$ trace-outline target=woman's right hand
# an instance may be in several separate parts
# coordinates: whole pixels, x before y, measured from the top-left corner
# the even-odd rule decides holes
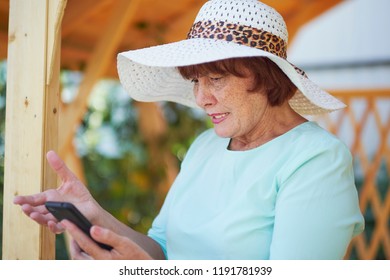
[[[49,164],[61,180],[60,186],[56,189],[50,189],[43,192],[32,195],[18,196],[14,197],[14,203],[20,205],[23,212],[33,220],[42,225],[47,225],[52,232],[57,233],[61,233],[64,231],[64,227],[59,224],[52,214],[50,214],[44,205],[46,201],[64,201],[73,203],[86,217],[92,221],[99,215],[100,207],[86,187],[73,173],[65,164],[61,158],[53,151],[49,151],[46,156]]]

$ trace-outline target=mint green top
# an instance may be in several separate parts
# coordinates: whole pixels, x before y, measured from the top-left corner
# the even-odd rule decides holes
[[[342,259],[352,238],[364,230],[364,221],[359,208],[357,191],[354,182],[351,154],[345,145],[332,135],[313,122],[306,122],[265,144],[252,150],[244,151],[231,151],[227,149],[230,139],[218,137],[212,129],[205,132],[196,139],[189,150],[182,164],[181,170],[170,190],[159,214],[154,221],[148,235],[159,243],[168,259]]]

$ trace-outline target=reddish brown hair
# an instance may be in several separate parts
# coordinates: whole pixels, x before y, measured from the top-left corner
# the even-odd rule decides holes
[[[196,78],[210,73],[217,74],[225,74],[229,73],[238,77],[245,77],[244,71],[241,69],[247,69],[254,77],[254,84],[253,88],[247,91],[252,92],[259,90],[263,90],[267,95],[268,101],[271,106],[278,106],[282,104],[293,96],[297,89],[295,85],[291,81],[284,73],[274,62],[267,58],[259,57],[244,57],[242,58],[234,58],[194,65],[178,67],[178,69],[183,78],[188,79]]]

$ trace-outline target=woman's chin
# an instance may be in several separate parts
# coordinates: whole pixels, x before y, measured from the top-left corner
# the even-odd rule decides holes
[[[214,126],[214,130],[217,135],[218,136],[222,138],[231,138],[231,133],[230,133],[227,131],[226,130],[215,127]]]

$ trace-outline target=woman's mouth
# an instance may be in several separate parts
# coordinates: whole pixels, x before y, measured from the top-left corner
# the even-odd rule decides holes
[[[214,124],[218,124],[222,122],[228,117],[229,113],[217,113],[215,114],[207,114],[210,116],[213,123]]]

